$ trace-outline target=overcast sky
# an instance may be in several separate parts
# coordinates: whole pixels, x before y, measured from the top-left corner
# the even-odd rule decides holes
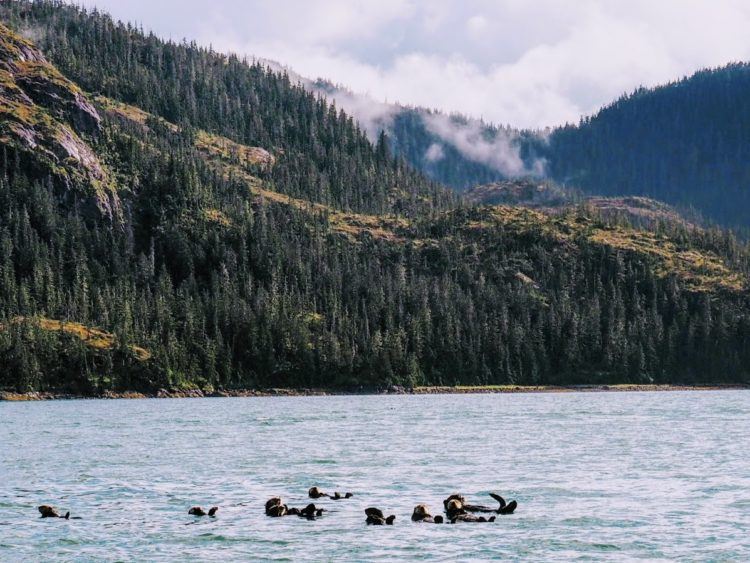
[[[326,78],[377,99],[460,112],[501,124],[540,128],[575,120],[639,85],[656,85],[706,67],[750,59],[750,0],[280,0],[83,0],[85,6],[97,6],[119,19],[136,22],[166,38],[194,40],[221,50],[276,60],[309,78]]]

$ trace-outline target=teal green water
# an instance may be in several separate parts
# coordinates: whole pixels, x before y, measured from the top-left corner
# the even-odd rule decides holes
[[[0,560],[224,560],[273,559],[290,560],[452,559],[608,560],[659,559],[748,561],[750,550],[750,391],[713,392],[323,397],[85,401],[0,404]],[[437,514],[443,498],[457,490],[475,501],[491,501],[485,493],[495,491],[519,501],[519,511],[492,524],[414,525],[409,519],[413,505],[426,502]],[[356,493],[350,501],[322,502],[331,511],[315,522],[292,517],[274,519],[263,516],[264,500],[279,494],[291,505],[305,505],[309,486]],[[377,506],[398,516],[394,527],[366,527],[363,508]],[[82,520],[40,519],[35,506],[48,502]],[[220,506],[217,519],[197,519],[186,514],[190,505]]]

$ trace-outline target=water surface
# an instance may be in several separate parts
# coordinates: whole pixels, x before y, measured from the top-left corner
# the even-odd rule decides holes
[[[750,391],[699,392],[241,398],[65,401],[32,403],[0,403],[0,560],[58,559],[67,560],[150,560],[319,559],[427,558],[436,560],[501,558],[545,560],[616,559],[749,560],[750,548]],[[408,518],[415,503],[426,503],[437,513],[445,496],[458,490],[474,501],[493,502],[485,495],[492,490],[519,501],[519,511],[492,524],[413,525]],[[295,507],[307,504],[306,491],[312,486],[355,493],[353,500],[322,502],[331,512],[313,523],[294,517],[273,519],[263,516],[264,500],[278,494]],[[398,516],[394,527],[366,527],[363,508],[377,506]],[[36,505],[50,503],[82,520],[38,519]],[[189,506],[221,506],[216,519],[188,517]]]

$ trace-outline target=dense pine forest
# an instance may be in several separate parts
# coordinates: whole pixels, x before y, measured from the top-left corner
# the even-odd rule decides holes
[[[562,127],[553,133],[547,145],[539,148],[548,158],[547,174],[558,180],[601,195],[644,195],[698,211],[709,220],[747,233],[750,228],[750,144],[746,141],[750,125],[750,64],[739,63],[716,69],[702,71],[677,82],[653,89],[642,88],[608,106],[576,126]]]
[[[391,385],[550,384],[637,382],[746,382],[750,380],[750,250],[728,233],[667,221],[643,231],[620,219],[611,221],[585,206],[553,214],[521,207],[471,206],[395,157],[385,134],[372,144],[351,117],[270,69],[191,44],[166,42],[102,15],[55,2],[3,2],[0,10],[0,114],[0,389],[69,391],[78,393],[169,388],[227,389],[281,387],[376,389]]]
[[[666,202],[694,215],[700,215],[708,222],[733,228],[746,239],[750,229],[750,146],[746,139],[750,126],[750,63],[735,63],[722,68],[701,71],[690,77],[656,88],[641,88],[574,124],[542,132],[498,128],[460,116],[452,116],[455,129],[460,130],[468,123],[486,143],[493,143],[498,136],[508,137],[529,174],[534,172],[536,163],[544,163],[544,177],[593,195],[614,196],[634,195],[650,197]],[[393,137],[393,147],[397,154],[435,180],[463,191],[474,186],[507,179],[508,175],[489,162],[485,154],[473,157],[455,147],[451,139],[429,128],[432,112],[417,108],[396,108],[390,124],[383,124]],[[440,159],[428,158],[432,146],[440,146]]]

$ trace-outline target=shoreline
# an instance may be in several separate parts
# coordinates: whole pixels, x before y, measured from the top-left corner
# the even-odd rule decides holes
[[[615,384],[611,385],[568,385],[554,386],[550,385],[536,386],[508,385],[486,386],[428,386],[409,389],[397,386],[379,390],[364,390],[354,391],[323,389],[290,389],[282,388],[205,391],[199,389],[171,390],[161,389],[155,393],[127,392],[113,392],[109,391],[99,394],[84,395],[50,391],[17,393],[12,391],[0,391],[0,402],[14,402],[60,400],[129,399],[217,398],[236,397],[284,397],[323,396],[388,395],[484,394],[543,393],[607,392],[642,392],[750,390],[750,384],[697,384],[693,385],[673,384]]]

